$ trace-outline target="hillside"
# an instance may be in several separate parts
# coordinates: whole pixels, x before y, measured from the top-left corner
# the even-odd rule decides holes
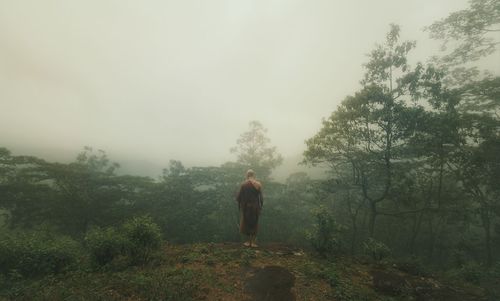
[[[337,258],[332,261],[326,261],[309,252],[279,244],[265,244],[256,249],[244,248],[234,243],[218,244],[166,245],[152,263],[142,267],[129,267],[116,260],[103,271],[81,270],[35,280],[19,280],[3,284],[0,300],[486,300],[484,289],[468,284],[448,284],[428,275],[422,276],[418,271],[392,263],[380,264],[364,262],[348,257]]]

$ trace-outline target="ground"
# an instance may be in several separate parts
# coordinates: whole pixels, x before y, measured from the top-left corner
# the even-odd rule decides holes
[[[165,245],[161,253],[149,264],[145,266],[128,267],[117,260],[104,269],[79,270],[35,280],[18,280],[0,290],[0,300],[174,300],[243,300],[247,301],[286,300],[427,300],[485,300],[483,290],[478,287],[470,285],[449,285],[439,281],[431,276],[413,275],[400,269],[395,265],[366,262],[348,256],[334,258],[329,260],[323,259],[313,253],[281,244],[263,244],[256,248],[243,247],[240,243],[224,243],[220,244]]]

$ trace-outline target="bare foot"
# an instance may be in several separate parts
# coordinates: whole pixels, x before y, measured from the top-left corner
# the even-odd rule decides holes
[[[252,245],[248,242],[246,242],[245,241],[244,246],[248,246],[247,247]]]

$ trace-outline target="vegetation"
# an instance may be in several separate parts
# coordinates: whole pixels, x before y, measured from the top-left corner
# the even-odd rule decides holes
[[[323,123],[320,131],[306,141],[303,164],[327,166],[329,173],[325,179],[313,180],[304,173],[291,174],[284,183],[273,181],[271,172],[284,161],[266,135],[266,130],[260,122],[252,121],[231,150],[236,160],[213,167],[187,167],[174,159],[157,179],[117,174],[119,165],[111,161],[104,151],[87,147],[70,163],[56,163],[30,156],[17,156],[0,147],[0,211],[4,225],[0,230],[0,295],[6,298],[63,300],[76,295],[83,299],[102,300],[136,299],[145,300],[190,300],[204,296],[210,299],[237,293],[234,284],[236,268],[255,268],[255,262],[285,266],[295,277],[304,299],[326,296],[334,300],[384,300],[402,300],[457,295],[466,300],[499,297],[495,284],[500,274],[500,77],[479,70],[470,63],[497,52],[498,41],[494,35],[500,25],[500,8],[497,0],[472,0],[469,7],[429,26],[430,35],[445,42],[454,40],[458,47],[440,54],[425,63],[408,64],[416,42],[400,40],[400,27],[391,25],[384,42],[369,53],[359,91],[347,96]],[[238,226],[239,216],[234,196],[247,168],[253,168],[264,183],[264,205],[259,238],[263,243],[280,243],[277,249],[264,251],[244,250],[229,243],[239,242]],[[431,276],[444,280],[439,292],[434,291]],[[301,251],[311,246],[321,257]],[[294,245],[290,255],[285,245]]]

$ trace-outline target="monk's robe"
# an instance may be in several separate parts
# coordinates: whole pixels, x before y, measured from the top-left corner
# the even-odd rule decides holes
[[[237,200],[239,205],[240,213],[240,233],[247,235],[256,235],[258,228],[258,222],[259,216],[263,203],[262,187],[259,181],[251,179],[246,181],[241,184],[240,189],[237,196]]]

